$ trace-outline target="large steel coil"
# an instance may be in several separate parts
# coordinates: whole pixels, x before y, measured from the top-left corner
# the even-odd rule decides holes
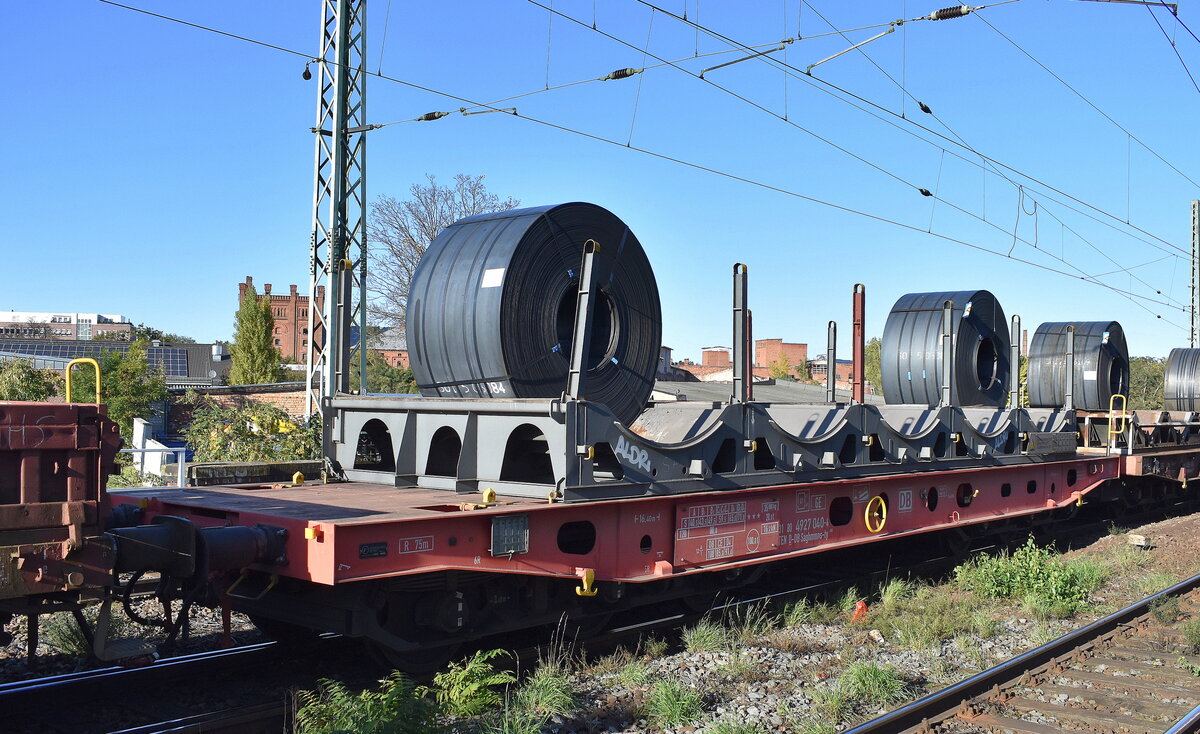
[[[1067,327],[1074,327],[1074,372],[1072,376],[1073,408],[1085,410],[1108,410],[1111,397],[1116,394],[1127,395],[1129,383],[1129,354],[1121,325],[1114,321],[1096,322],[1050,322],[1041,324],[1030,341],[1028,358],[1027,387],[1030,407],[1062,407],[1065,403],[1067,371]]]
[[[591,238],[600,244],[593,263],[598,287],[593,298],[593,320],[582,397],[606,405],[622,422],[632,422],[643,409],[653,386],[661,339],[661,308],[654,274],[639,241],[621,220],[600,206],[584,203],[568,203],[487,214],[461,219],[443,230],[428,248],[415,271],[410,288],[406,323],[412,370],[424,396],[516,398],[555,397],[563,393],[567,379],[581,260],[585,242]]]
[[[950,331],[954,361],[950,400],[953,405],[1002,407],[1006,402],[1010,373],[1008,324],[1001,306],[988,290],[906,294],[897,300],[886,321],[881,348],[881,367],[884,397],[888,404],[914,404],[935,405],[939,403],[943,376],[942,336],[944,306],[952,303]]]
[[[1176,348],[1171,350],[1165,364],[1164,377],[1164,409],[1172,411],[1200,411],[1200,349],[1192,348]]]

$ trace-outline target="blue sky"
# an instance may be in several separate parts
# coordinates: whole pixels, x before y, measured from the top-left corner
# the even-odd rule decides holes
[[[618,142],[610,145],[505,114],[452,115],[430,123],[404,122],[370,132],[368,192],[401,196],[426,175],[485,174],[492,191],[534,205],[584,199],[607,207],[631,225],[649,254],[662,293],[665,343],[698,361],[701,346],[730,343],[730,266],[748,263],[756,337],[809,342],[812,354],[823,352],[827,320],[839,320],[847,355],[851,287],[864,282],[868,291],[868,335],[879,335],[890,305],[905,292],[987,288],[1030,329],[1049,320],[1120,320],[1133,353],[1159,356],[1187,343],[1191,199],[1200,197],[1200,153],[1195,134],[1200,95],[1187,73],[1200,75],[1200,44],[1165,9],[1075,0],[1019,0],[949,21],[918,21],[812,70],[814,79],[756,59],[696,76],[692,73],[745,54],[692,57],[731,49],[707,30],[751,46],[804,36],[772,56],[802,71],[809,65],[885,29],[849,30],[927,14],[941,6],[916,0],[880,2],[663,0],[657,7],[705,26],[703,31],[637,0],[554,0],[552,12],[528,0],[442,1],[369,0],[370,70],[480,102],[603,76],[614,69],[677,61],[625,80],[579,84],[514,100],[520,114]],[[204,341],[231,336],[238,281],[307,287],[316,85],[301,79],[304,59],[89,0],[9,4],[12,73],[7,96],[15,119],[4,152],[7,281],[0,309],[114,312]],[[315,55],[319,38],[319,2],[282,0],[227,4],[129,0],[131,5]],[[368,118],[377,124],[405,120],[464,103],[373,77],[368,86]],[[775,187],[776,191],[653,157],[635,147]],[[1200,35],[1200,16],[1184,1],[1178,17]],[[998,174],[977,152],[1021,173]],[[1136,298],[1084,281],[1080,272]],[[1056,275],[1013,258],[1067,272]],[[1078,90],[1074,94],[1036,62]]]

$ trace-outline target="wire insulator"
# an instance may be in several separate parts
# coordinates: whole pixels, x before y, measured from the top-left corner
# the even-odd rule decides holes
[[[928,189],[924,188],[918,188],[919,193],[926,197],[932,197],[933,195]]]
[[[600,81],[617,80],[624,79],[644,71],[644,69],[638,68],[624,68],[622,69],[618,69],[601,78]]]
[[[963,5],[944,8],[934,11],[927,17],[933,21],[952,19],[962,17],[974,10],[971,6]]]
[[[435,111],[424,114],[416,119],[416,121],[432,121],[437,120],[450,114],[449,112],[439,111]]]
[[[918,101],[919,109],[924,113],[928,114],[932,114],[931,108],[926,104],[924,102]]]

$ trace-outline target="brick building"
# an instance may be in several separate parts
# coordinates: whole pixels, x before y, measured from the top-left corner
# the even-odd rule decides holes
[[[115,333],[115,339],[129,341],[132,331],[132,325],[126,317],[116,314],[64,312],[10,312],[0,312],[0,339],[90,340],[102,334]]]
[[[794,367],[807,364],[808,359],[807,344],[803,343],[787,343],[780,339],[760,339],[755,341],[754,367],[768,368],[782,356],[786,357],[789,366]]]
[[[260,301],[268,301],[275,321],[273,341],[284,358],[303,361],[306,357],[309,343],[308,327],[310,302],[309,296],[298,294],[296,285],[290,285],[288,295],[280,295],[272,292],[272,283],[263,285],[263,293],[259,294]],[[244,283],[239,283],[239,293],[238,302],[239,308],[248,289],[253,286],[252,276],[247,276]],[[319,286],[316,300],[318,309],[323,308],[324,286]],[[316,337],[319,341],[324,338],[319,329]]]

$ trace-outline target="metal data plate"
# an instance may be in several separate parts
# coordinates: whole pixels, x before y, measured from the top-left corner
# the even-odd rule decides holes
[[[528,516],[524,514],[508,515],[494,517],[492,521],[492,534],[490,554],[494,557],[509,556],[519,554],[526,554],[529,550],[529,539]]]
[[[1076,452],[1077,440],[1077,434],[1073,432],[1055,432],[1051,433],[1037,432],[1029,432],[1028,453],[1037,455],[1058,454],[1072,454]]]

